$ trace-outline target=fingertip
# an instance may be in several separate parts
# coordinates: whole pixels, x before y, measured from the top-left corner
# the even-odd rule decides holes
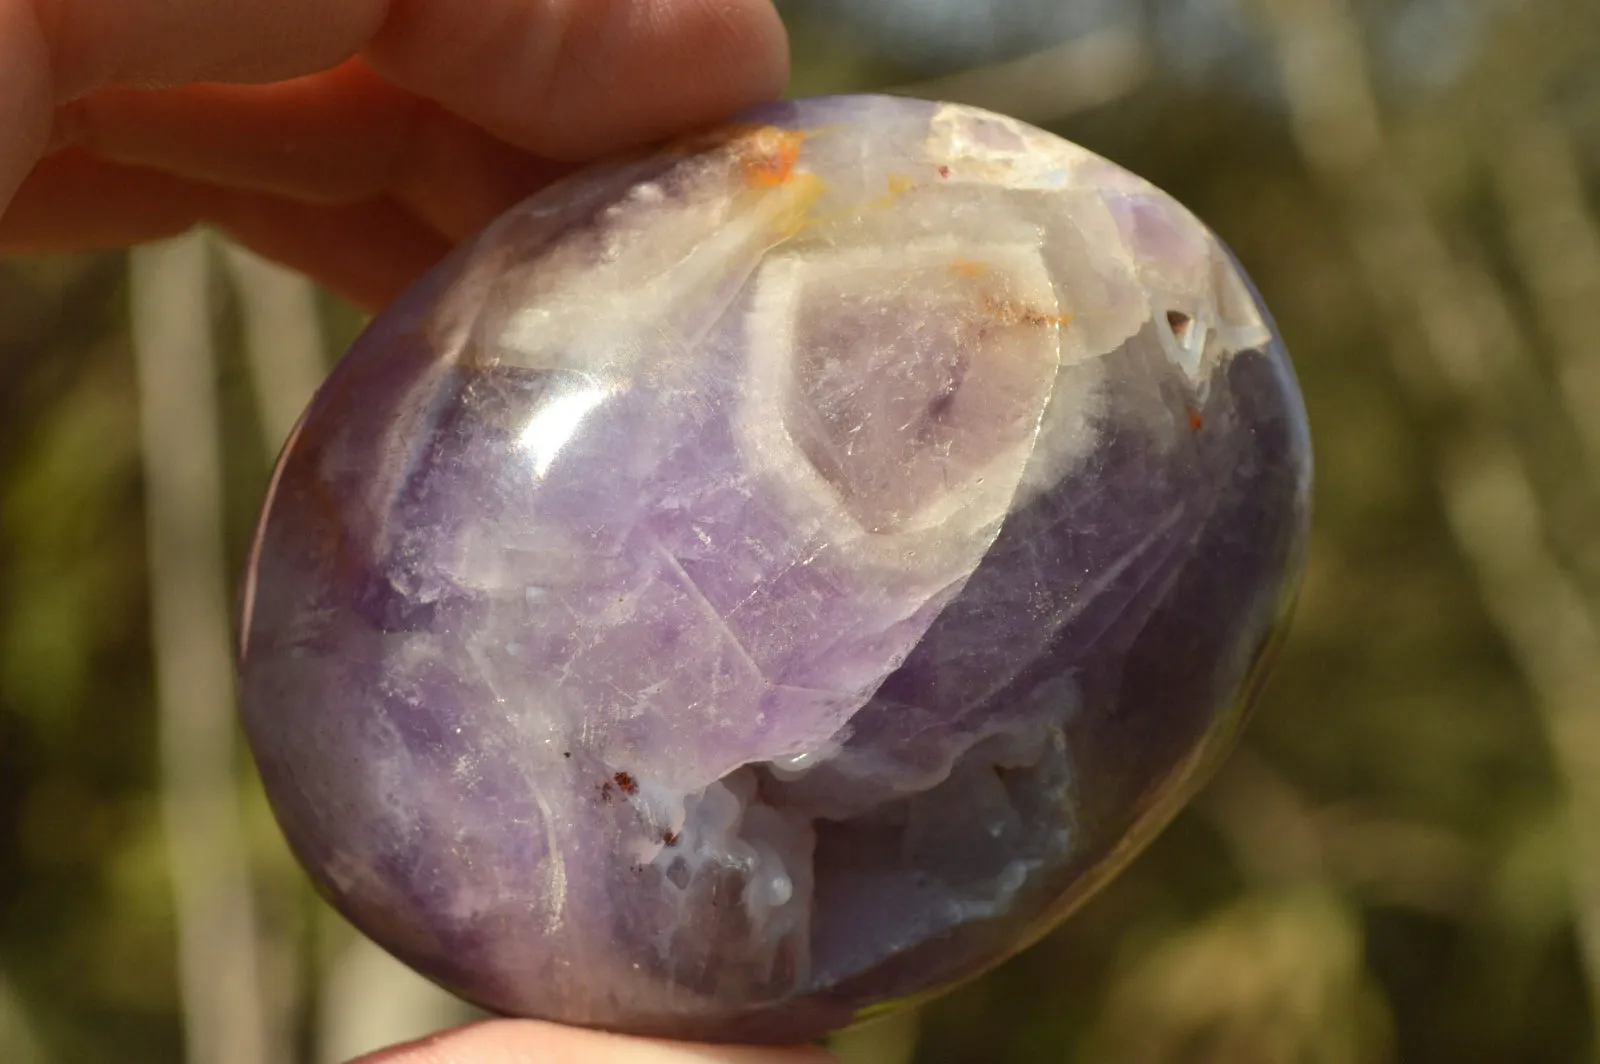
[[[783,94],[790,76],[790,53],[787,29],[775,6],[768,0],[659,0],[644,7],[680,24],[685,67],[694,71],[703,80],[722,79],[721,97],[712,96],[715,106],[738,108],[775,99]],[[660,32],[659,39],[668,40],[673,34]],[[708,68],[713,61],[723,64],[717,69]]]
[[[552,0],[532,6],[521,0],[481,0],[475,20],[461,20],[450,6],[424,0],[395,0],[388,22],[364,53],[372,65],[399,84],[477,121],[502,138],[526,150],[567,162],[581,161],[719,120],[781,94],[788,78],[788,43],[783,23],[769,0]]]
[[[788,83],[790,58],[786,28],[770,0],[649,0],[639,3],[601,1],[593,4],[597,14],[586,24],[575,26],[564,46],[567,75],[552,82],[551,125],[546,133],[550,155],[577,162],[599,153],[654,140],[725,119],[746,108],[778,98]],[[607,65],[619,72],[609,77]]]

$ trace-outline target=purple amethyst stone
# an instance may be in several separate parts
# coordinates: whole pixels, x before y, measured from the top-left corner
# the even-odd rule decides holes
[[[1187,211],[1143,180],[1053,135],[968,107],[886,98],[832,98],[772,106],[735,127],[585,172],[511,210],[378,319],[335,370],[287,447],[272,485],[246,579],[240,652],[244,721],[280,823],[322,891],[361,929],[419,971],[487,1009],[631,1032],[720,1041],[789,1042],[817,1037],[889,1002],[951,986],[1035,940],[1111,875],[1173,814],[1232,738],[1261,680],[1299,576],[1308,511],[1310,446],[1297,388],[1268,316],[1228,251]]]

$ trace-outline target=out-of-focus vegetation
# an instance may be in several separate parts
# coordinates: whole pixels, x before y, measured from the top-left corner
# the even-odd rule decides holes
[[[1273,305],[1303,377],[1319,452],[1317,534],[1296,629],[1244,745],[1208,790],[1131,870],[1048,940],[985,979],[919,1011],[843,1038],[839,1049],[856,1064],[1564,1062],[1593,1058],[1600,989],[1600,4],[1571,0],[799,0],[786,6],[797,50],[795,93],[897,88],[992,106],[1051,127],[1149,177],[1187,202],[1231,243]],[[326,349],[337,350],[358,324],[350,311],[204,241],[135,260],[102,255],[0,265],[0,1062],[221,1061],[243,1064],[331,1061],[463,1014],[350,935],[312,900],[278,839],[244,758],[174,651],[217,606],[219,576],[186,573],[212,549],[234,569],[277,442]],[[197,373],[170,354],[210,322],[221,342]],[[244,975],[202,969],[220,955]]]

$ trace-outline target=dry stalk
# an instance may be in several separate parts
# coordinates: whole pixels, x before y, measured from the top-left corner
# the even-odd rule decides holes
[[[132,332],[139,384],[152,632],[160,745],[161,799],[175,910],[180,986],[189,1064],[272,1064],[262,1008],[258,937],[237,775],[228,589],[225,570],[215,356],[207,294],[210,268],[207,237],[193,234],[133,252],[131,269]]]

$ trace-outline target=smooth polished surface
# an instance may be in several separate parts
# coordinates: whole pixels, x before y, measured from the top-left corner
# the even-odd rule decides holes
[[[863,96],[776,105],[734,128],[581,174],[510,212],[379,319],[338,366],[285,451],[265,509],[243,594],[241,680],[246,728],[282,827],[324,893],[377,942],[458,993],[494,1010],[677,1038],[783,1042],[816,1037],[881,1005],[952,984],[1013,953],[1065,915],[1167,821],[1236,732],[1290,608],[1306,530],[1311,455],[1299,395],[1268,318],[1228,252],[1184,209],[1140,179],[1054,136],[972,108]]]

